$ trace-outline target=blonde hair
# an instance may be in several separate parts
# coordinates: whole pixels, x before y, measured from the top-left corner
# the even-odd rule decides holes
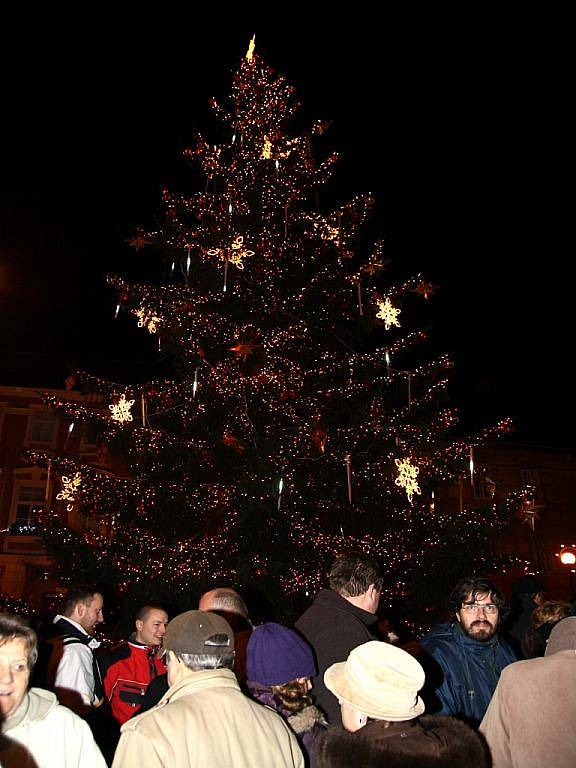
[[[556,622],[566,617],[570,611],[571,607],[570,603],[563,601],[546,601],[534,610],[532,616],[532,625],[533,629],[537,629],[545,623]]]

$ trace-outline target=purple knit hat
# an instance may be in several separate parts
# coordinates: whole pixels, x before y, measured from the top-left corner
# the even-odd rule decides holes
[[[281,685],[302,677],[314,677],[317,673],[313,651],[307,642],[295,631],[276,623],[268,622],[256,627],[251,634],[247,647],[247,680],[266,686]]]

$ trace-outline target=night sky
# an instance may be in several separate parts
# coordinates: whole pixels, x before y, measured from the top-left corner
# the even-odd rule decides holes
[[[232,73],[255,30],[260,54],[295,86],[307,117],[334,120],[324,146],[343,156],[326,195],[337,203],[369,190],[378,200],[370,231],[384,235],[395,275],[405,278],[420,270],[439,288],[430,302],[427,327],[433,351],[452,353],[456,364],[451,395],[471,429],[510,415],[518,427],[514,441],[572,446],[572,384],[571,379],[573,292],[569,271],[574,251],[569,222],[574,177],[569,165],[573,147],[568,47],[560,33],[523,34],[513,25],[505,31],[464,23],[451,28],[391,24],[376,30],[368,21],[311,29],[302,18],[290,28],[241,23],[225,29],[169,14],[113,27],[109,21],[68,19],[77,32],[64,32],[53,16],[50,29],[14,25],[3,48],[5,82],[0,200],[0,385],[62,386],[68,360],[99,374],[128,382],[159,372],[151,340],[128,318],[113,320],[115,301],[103,278],[108,271],[141,278],[155,274],[155,265],[143,250],[138,256],[126,243],[138,224],[150,228],[161,211],[160,190],[195,191],[197,181],[180,156],[198,128],[219,140],[207,99],[228,94]]]

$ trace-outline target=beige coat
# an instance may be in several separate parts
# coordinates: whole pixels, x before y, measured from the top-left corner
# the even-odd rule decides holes
[[[563,650],[546,657],[515,662],[504,669],[493,697],[480,726],[480,731],[485,737],[491,749],[493,760],[493,768],[576,768],[576,650]]]
[[[122,727],[122,733],[112,768],[232,768],[304,768],[304,760],[294,735],[278,714],[244,696],[232,671],[221,669],[193,673],[171,687],[156,707],[126,722]]]

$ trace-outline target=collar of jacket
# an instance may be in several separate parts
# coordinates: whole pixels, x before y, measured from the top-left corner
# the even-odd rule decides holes
[[[371,720],[361,729],[357,733],[362,736],[371,740],[394,738],[409,731],[417,726],[420,728],[417,717],[408,721],[394,722],[388,722],[387,725],[384,721],[376,720]],[[409,736],[408,732],[405,736]]]
[[[317,594],[315,604],[328,606],[332,609],[339,610],[348,614],[353,614],[363,622],[367,626],[376,622],[378,618],[377,616],[356,606],[334,591],[330,589],[321,589]]]
[[[497,632],[487,641],[479,641],[472,638],[465,633],[458,622],[454,622],[451,626],[451,633],[457,642],[474,652],[481,653],[493,648],[499,644],[499,637]]]
[[[128,643],[132,646],[139,649],[145,650],[149,652],[152,651],[154,655],[161,650],[162,646],[160,645],[148,645],[140,643],[136,640],[136,632],[133,632],[128,639]]]
[[[166,705],[172,702],[201,690],[217,687],[226,688],[236,688],[240,693],[240,688],[234,672],[228,669],[218,669],[214,670],[205,670],[192,673],[170,688],[158,704],[158,707]]]

